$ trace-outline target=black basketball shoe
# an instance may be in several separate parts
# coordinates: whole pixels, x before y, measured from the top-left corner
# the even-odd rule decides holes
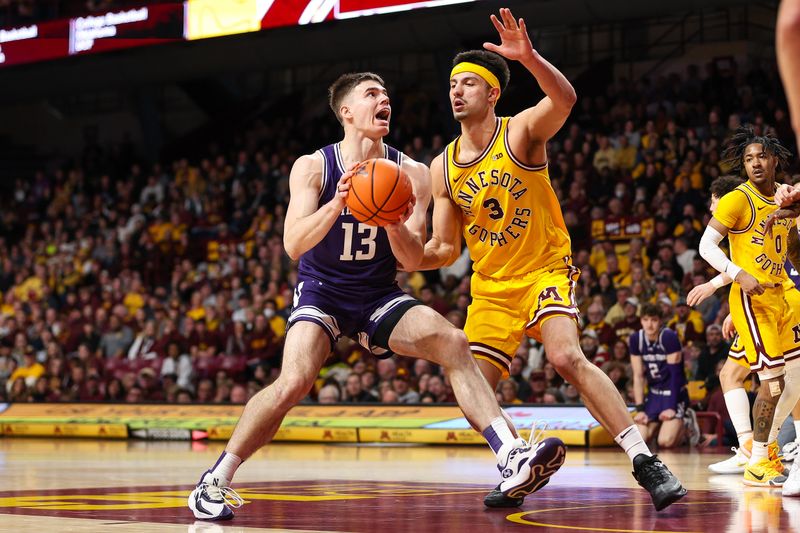
[[[680,482],[656,456],[648,456],[644,454],[638,454],[633,461],[633,476],[642,487],[649,492],[653,503],[657,511],[661,511],[687,494],[686,490]]]
[[[548,483],[550,478],[564,463],[566,452],[566,447],[560,439],[556,438],[543,439],[547,424],[537,421],[533,425],[528,441],[520,438],[514,449],[510,452],[507,465],[498,467],[504,480],[484,498],[484,503],[487,507],[496,508],[505,508],[518,507],[523,504],[525,496],[541,489]],[[515,462],[520,471],[515,473],[515,468],[507,468]],[[528,475],[523,475],[522,469],[528,470]]]
[[[509,508],[520,507],[524,502],[524,497],[512,498],[505,495],[500,491],[500,485],[499,485],[484,497],[484,506],[492,508]],[[541,484],[537,490],[539,490],[549,483],[549,478]]]

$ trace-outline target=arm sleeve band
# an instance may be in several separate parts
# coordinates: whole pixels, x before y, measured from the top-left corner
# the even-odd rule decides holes
[[[736,276],[742,269],[730,261],[723,251],[719,248],[719,244],[724,237],[719,232],[709,225],[706,228],[702,236],[699,247],[700,255],[714,268],[718,271],[726,274],[734,281]]]
[[[716,289],[718,289],[729,284],[733,281],[726,273],[721,273],[711,279],[710,284]]]

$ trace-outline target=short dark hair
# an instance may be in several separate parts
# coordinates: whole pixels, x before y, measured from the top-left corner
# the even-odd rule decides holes
[[[328,90],[329,104],[340,124],[343,124],[339,109],[343,100],[356,86],[365,81],[372,80],[377,82],[385,86],[384,80],[377,74],[370,72],[358,72],[354,73],[347,73],[340,76],[331,84]]]
[[[657,304],[651,303],[645,303],[641,308],[640,317],[644,317],[646,316],[651,317],[655,317],[659,319],[663,318],[662,310]]]
[[[465,62],[475,63],[485,68],[495,75],[500,83],[501,92],[505,90],[510,80],[510,72],[507,64],[504,58],[498,54],[484,50],[470,50],[459,53],[454,57],[452,65],[454,67],[460,63]]]
[[[727,194],[743,183],[745,182],[741,177],[732,175],[724,175],[713,180],[710,186],[710,191],[712,195],[720,199]]]

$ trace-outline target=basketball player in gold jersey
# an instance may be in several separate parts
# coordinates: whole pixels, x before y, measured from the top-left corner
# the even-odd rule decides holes
[[[577,321],[578,315],[573,290],[580,272],[570,263],[571,243],[547,170],[546,142],[562,127],[577,97],[568,79],[534,50],[522,19],[516,21],[508,8],[490,17],[501,38],[501,45],[484,43],[485,50],[462,52],[455,57],[450,75],[450,98],[454,117],[461,123],[461,135],[431,162],[434,202],[432,239],[426,244],[422,269],[434,269],[451,263],[459,256],[462,232],[474,263],[471,289],[473,298],[465,328],[473,353],[491,385],[496,386],[518,347],[524,333],[544,343],[547,357],[563,377],[577,387],[591,413],[616,439],[633,461],[635,478],[649,491],[656,509],[661,510],[687,494],[676,477],[649,451],[614,385],[602,371],[587,360],[579,347]],[[511,117],[496,117],[494,108],[510,77],[504,58],[521,62],[534,77],[546,95],[537,105]],[[516,506],[523,502],[505,497],[495,490],[484,499],[487,506]]]
[[[789,153],[774,137],[757,135],[748,127],[739,130],[729,141],[723,155],[734,168],[744,172],[749,180],[721,198],[700,243],[700,253],[707,262],[733,280],[729,297],[730,313],[751,370],[758,373],[761,383],[753,410],[754,428],[751,455],[744,472],[744,483],[753,486],[782,486],[786,479],[782,466],[768,455],[768,444],[775,440],[780,427],[800,396],[800,322],[795,311],[787,302],[785,292],[789,279],[784,267],[788,255],[793,264],[799,262],[800,239],[793,219],[775,220],[772,227],[768,229],[768,221],[779,208],[774,202],[776,169],[786,164]],[[719,249],[719,242],[728,235],[731,255],[730,259]]]

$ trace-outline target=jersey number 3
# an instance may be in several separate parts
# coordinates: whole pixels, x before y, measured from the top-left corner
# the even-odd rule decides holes
[[[343,251],[339,259],[343,261],[364,260],[369,260],[374,258],[376,251],[376,239],[378,232],[378,227],[369,225],[362,223],[358,223],[357,234],[361,237],[358,250],[353,254],[354,223],[347,222],[342,224],[344,235]]]
[[[487,209],[490,209],[491,211],[488,215],[492,220],[496,220],[500,219],[504,216],[504,212],[501,206],[499,201],[495,198],[489,198],[483,202],[482,206]]]

